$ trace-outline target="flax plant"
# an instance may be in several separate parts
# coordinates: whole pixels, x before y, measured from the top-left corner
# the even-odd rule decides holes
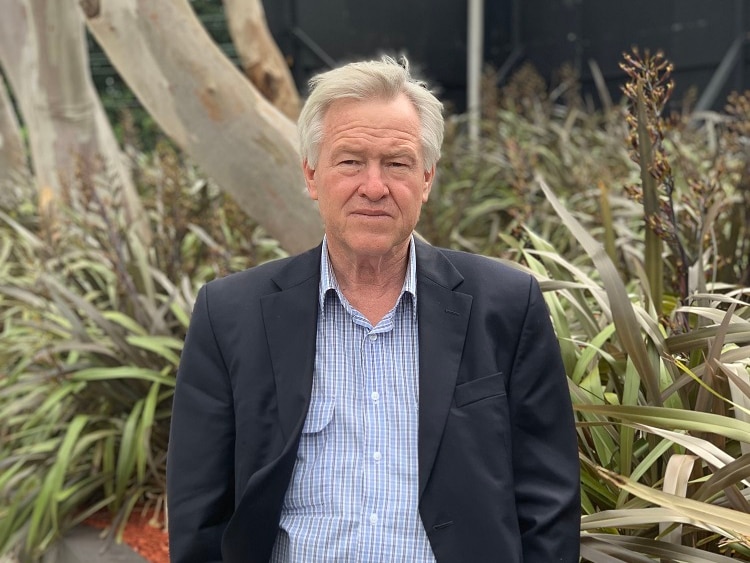
[[[747,281],[749,144],[747,95],[732,95],[726,113],[667,115],[671,65],[662,55],[642,57],[634,53],[624,58],[629,80],[624,101],[599,112],[561,83],[545,90],[528,69],[490,96],[479,152],[471,153],[458,123],[449,136],[434,198],[428,204],[420,231],[435,234],[441,244],[489,254],[532,272],[541,282],[560,344],[577,415],[582,473],[582,553],[585,560],[600,563],[616,561],[736,561],[750,558],[748,535],[750,488],[750,296]]]
[[[669,240],[676,249],[678,254],[683,256],[674,218],[674,180],[669,159],[664,148],[665,124],[663,113],[675,85],[671,78],[672,66],[660,52],[653,56],[647,50],[642,58],[636,48],[632,55],[626,53],[620,66],[630,78],[622,89],[631,103],[631,109],[626,118],[631,130],[629,141],[632,158],[640,167],[640,185],[628,186],[630,195],[643,205],[645,220],[645,268],[653,304],[658,315],[662,315],[663,279],[663,241]],[[681,256],[676,263],[680,287],[680,293],[683,298],[687,295],[686,275],[687,265]]]
[[[603,563],[613,556],[635,561],[633,551],[648,556],[662,556],[678,561],[722,561],[750,554],[748,509],[750,465],[750,425],[747,418],[750,395],[750,290],[741,288],[717,288],[712,294],[695,297],[711,300],[711,307],[684,306],[673,313],[687,315],[692,330],[667,333],[645,297],[646,278],[624,284],[604,249],[568,211],[541,177],[537,179],[564,224],[573,232],[596,269],[592,272],[575,266],[553,252],[547,243],[536,239],[532,248],[517,248],[526,263],[541,278],[559,335],[568,334],[561,342],[571,379],[571,393],[580,418],[579,430],[582,465],[582,552],[586,560]],[[705,412],[695,409],[703,389],[727,408]],[[656,371],[652,371],[648,348],[658,349],[661,358]],[[724,391],[724,384],[731,382],[738,390],[733,394]],[[663,407],[648,399],[654,392],[659,394]],[[710,319],[706,325],[697,322],[698,318]]]
[[[174,152],[163,148],[150,157],[139,155],[138,173],[154,234],[154,244],[147,249],[134,243],[120,201],[109,190],[79,183],[68,190],[68,205],[60,208],[62,219],[54,232],[39,230],[32,204],[0,213],[0,379],[0,553],[14,553],[24,561],[36,561],[66,530],[98,511],[107,509],[113,522],[112,532],[117,535],[136,505],[156,510],[155,523],[164,525],[165,458],[174,378],[196,288],[208,279],[283,254],[276,243],[238,214],[213,186],[180,161]]]
[[[732,225],[733,213],[727,195],[738,187],[729,183],[742,175],[727,173],[732,154],[735,169],[747,169],[747,154],[730,150],[700,166],[684,166],[686,153],[697,148],[670,144],[683,168],[682,192],[669,157],[667,138],[670,127],[661,114],[672,87],[668,77],[672,66],[660,55],[639,59],[636,52],[622,63],[631,79],[624,91],[633,103],[627,118],[632,158],[639,164],[641,186],[630,186],[627,193],[643,206],[644,252],[625,245],[620,250],[636,276],[623,278],[604,247],[562,203],[540,174],[536,179],[556,213],[592,261],[593,271],[556,255],[553,246],[533,236],[531,248],[516,246],[522,258],[551,291],[547,296],[571,375],[571,391],[580,419],[583,500],[582,553],[586,560],[603,563],[611,560],[649,561],[656,557],[679,561],[727,561],[750,556],[750,455],[750,304],[750,289],[737,284],[718,284],[703,270],[694,268],[692,288],[688,279],[689,267],[719,261],[718,246],[707,244],[708,234],[722,231],[727,224],[737,232],[746,233],[747,226]],[[678,219],[687,209],[701,228],[693,244],[696,258],[690,259],[682,240]],[[742,128],[736,120],[730,136],[719,140],[727,148],[748,142],[736,136]],[[665,286],[661,263],[666,257],[674,269],[675,284]]]

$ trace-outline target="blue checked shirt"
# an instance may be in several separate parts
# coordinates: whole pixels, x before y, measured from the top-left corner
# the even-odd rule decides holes
[[[310,406],[302,432],[294,472],[283,504],[278,534],[270,563],[435,562],[418,510],[418,346],[416,288],[416,261],[413,238],[410,244],[409,260],[402,292],[393,309],[374,327],[349,303],[340,290],[328,257],[327,245],[324,238],[322,255],[315,365]]]

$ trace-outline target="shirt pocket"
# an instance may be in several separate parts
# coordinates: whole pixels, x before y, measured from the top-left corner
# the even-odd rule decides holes
[[[330,460],[326,461],[327,452],[326,446],[330,437],[332,422],[335,410],[335,401],[332,397],[313,401],[310,405],[300,438],[292,480],[286,496],[286,508],[292,511],[324,506],[330,499],[332,484],[332,475],[330,466]]]
[[[302,431],[302,435],[309,434],[317,434],[323,431],[331,421],[333,417],[335,402],[335,398],[323,398],[312,401],[311,402]]]
[[[335,402],[334,398],[326,398],[311,402],[308,412],[302,431],[298,450],[297,461],[303,471],[309,470],[312,465],[314,465],[324,448],[330,433],[330,424],[333,418]]]
[[[454,398],[456,407],[460,408],[485,399],[502,396],[506,395],[505,380],[503,372],[498,373],[483,377],[457,385],[454,394]]]

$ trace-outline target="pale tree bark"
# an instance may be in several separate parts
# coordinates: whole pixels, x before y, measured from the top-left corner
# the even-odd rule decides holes
[[[74,0],[4,0],[2,17],[0,21],[0,60],[17,99],[22,117],[27,127],[34,174],[39,191],[40,210],[44,213],[52,211],[52,203],[60,197],[63,187],[78,181],[92,181],[96,176],[119,185],[132,223],[143,241],[148,243],[149,233],[136,190],[90,77],[84,25]]]
[[[315,207],[306,194],[298,155],[294,123],[261,96],[211,39],[185,0],[80,0],[88,26],[114,66],[162,129],[255,220],[289,252],[300,251],[319,241],[322,235],[322,226]]]
[[[0,74],[0,190],[4,190],[11,182],[28,172],[26,164],[24,143],[21,134],[19,123],[9,97],[3,77]]]
[[[261,0],[223,0],[228,27],[234,45],[237,51],[243,71],[263,96],[284,113],[289,118],[296,121],[300,110],[300,98],[291,73],[283,55],[274,40],[267,25],[264,9]]]

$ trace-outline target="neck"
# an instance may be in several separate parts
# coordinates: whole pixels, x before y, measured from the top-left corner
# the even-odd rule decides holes
[[[348,257],[343,254],[329,251],[329,258],[340,289],[352,306],[365,316],[374,327],[395,304],[403,288],[408,262],[409,244],[393,255],[372,257]]]

